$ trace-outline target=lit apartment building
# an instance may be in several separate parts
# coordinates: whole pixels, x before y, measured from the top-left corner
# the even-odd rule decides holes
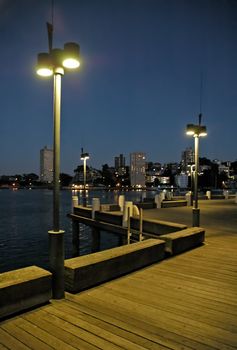
[[[188,147],[190,148],[186,148],[185,151],[182,152],[181,161],[181,166],[183,171],[187,171],[189,170],[188,167],[189,165],[194,164],[195,160],[195,154],[193,149],[191,148],[193,147]]]
[[[40,181],[49,183],[53,182],[53,150],[48,148],[45,146],[44,148],[40,150]]]
[[[120,155],[114,158],[115,170],[116,174],[120,176],[122,176],[126,174],[125,158],[122,153],[121,155],[120,153]]]
[[[146,165],[146,158],[145,153],[141,152],[135,152],[130,154],[130,178],[131,186],[140,188],[141,187],[145,187],[145,181],[146,171],[145,173]]]

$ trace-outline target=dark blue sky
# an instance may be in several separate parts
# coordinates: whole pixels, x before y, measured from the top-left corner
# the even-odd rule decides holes
[[[237,159],[236,147],[237,123],[237,0],[55,0],[54,21],[54,47],[63,47],[64,42],[75,41],[81,45],[81,66],[78,73],[69,73],[63,77],[62,94],[61,165],[61,171],[71,173],[80,162],[80,147],[91,154],[91,158],[88,164],[100,168],[103,163],[113,164],[114,156],[124,152],[128,164],[130,152],[145,151],[149,161],[170,162],[180,161],[181,153],[186,147],[193,145],[193,140],[184,135],[186,123],[197,122],[200,109],[200,80],[203,75],[202,106],[203,122],[208,128],[208,137],[201,140],[200,154],[209,158],[233,161]],[[52,79],[39,79],[34,73],[37,53],[48,50],[46,24],[51,18],[51,0],[0,0],[0,41],[1,45],[0,66],[1,126],[0,149],[0,174],[39,172],[39,150],[45,145],[52,145]]]

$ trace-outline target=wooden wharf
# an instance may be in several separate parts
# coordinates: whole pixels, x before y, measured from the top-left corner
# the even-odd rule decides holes
[[[125,349],[135,350],[150,349],[156,350],[163,349],[172,349],[176,350],[187,349],[201,350],[216,349],[230,350],[237,349],[237,217],[237,204],[232,200],[224,201],[200,201],[202,227],[206,228],[206,241],[204,245],[137,271],[77,294],[66,293],[65,300],[51,300],[49,304],[4,320],[0,324],[0,349],[33,349],[37,350],[50,349],[83,349],[87,350],[100,349],[110,350]],[[145,211],[144,215],[151,217],[157,215],[164,220],[168,218],[186,225],[191,219],[191,209],[186,207],[174,208]]]

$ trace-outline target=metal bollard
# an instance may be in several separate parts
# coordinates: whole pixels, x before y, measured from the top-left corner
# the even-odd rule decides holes
[[[208,200],[212,199],[211,198],[211,191],[206,191],[206,195]]]
[[[130,230],[130,208],[128,205],[127,210],[127,244],[130,244],[131,233]]]
[[[122,225],[123,227],[127,227],[128,223],[128,208],[130,209],[129,214],[129,216],[131,216],[133,212],[133,202],[131,201],[125,201],[125,203],[123,213],[123,220]]]
[[[143,239],[143,234],[142,236],[143,228],[143,210],[144,209],[140,208],[139,219],[139,241],[140,243]]]
[[[75,208],[73,207],[78,206],[78,196],[77,195],[73,195],[72,198],[72,208]]]
[[[119,195],[118,202],[119,207],[120,205],[120,211],[122,211],[123,213],[125,202],[125,196],[123,195]]]
[[[95,219],[95,211],[99,211],[100,209],[100,199],[98,198],[93,198],[92,201],[92,219]]]

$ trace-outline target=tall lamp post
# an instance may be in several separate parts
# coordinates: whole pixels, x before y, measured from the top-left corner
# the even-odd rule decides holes
[[[53,229],[49,231],[49,261],[52,274],[52,294],[53,298],[58,299],[64,298],[64,231],[59,229],[60,223],[60,217],[59,213],[60,207],[59,197],[60,193],[60,128],[61,106],[61,79],[67,69],[70,70],[78,68],[80,64],[79,59],[79,45],[76,43],[68,43],[64,44],[64,49],[52,48],[52,38],[53,26],[47,22],[49,45],[49,53],[39,53],[36,71],[39,76],[47,77],[53,76],[53,118],[54,122],[53,145]]]
[[[86,162],[89,158],[89,153],[87,153],[83,152],[83,147],[81,150],[81,160],[83,160],[83,181],[84,185],[83,187],[84,191],[83,196],[83,206],[86,206]]]
[[[202,114],[199,114],[199,123],[198,125],[192,124],[187,124],[186,130],[186,134],[194,137],[195,149],[195,162],[194,183],[194,197],[193,218],[193,226],[199,226],[200,224],[200,210],[198,207],[198,182],[199,162],[199,137],[203,137],[207,135],[207,131],[206,126],[202,125],[201,126],[201,122]]]

